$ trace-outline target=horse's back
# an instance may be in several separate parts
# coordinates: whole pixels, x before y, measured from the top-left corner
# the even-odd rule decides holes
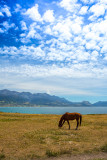
[[[81,116],[81,114],[76,112],[72,113],[67,112],[63,115],[64,117],[64,119],[72,120],[77,119]]]
[[[76,112],[72,113],[67,112],[64,114],[69,115],[76,115],[81,116],[81,114]]]

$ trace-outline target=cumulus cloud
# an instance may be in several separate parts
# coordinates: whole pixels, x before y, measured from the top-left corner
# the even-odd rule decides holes
[[[25,22],[23,21],[19,22],[21,23],[21,29],[23,30],[27,30],[27,27]]]
[[[68,19],[64,20],[63,22],[59,22],[55,25],[54,25],[52,29],[54,34],[57,36],[59,36],[60,33],[60,36],[64,39],[70,39],[72,37],[71,28],[71,24],[72,24],[70,20]]]
[[[15,12],[17,13],[18,12],[22,9],[21,8],[20,4],[16,4]]]
[[[74,1],[70,0],[62,0],[59,4],[59,6],[70,12],[75,12],[73,13],[77,12],[77,11],[80,7],[81,5],[77,3],[77,0],[72,0]]]
[[[96,41],[92,40],[86,43],[86,48],[89,49],[97,49]],[[99,48],[98,47],[98,49],[99,49]]]
[[[89,17],[89,20],[93,20],[92,21],[98,17],[104,15],[105,11],[107,8],[107,6],[103,4],[99,4],[101,3],[97,4],[96,4],[91,7],[89,11],[93,13],[93,15]]]
[[[49,33],[48,34],[50,33],[56,36],[60,37],[60,39],[65,40],[69,40],[71,39],[73,34],[79,34],[81,31],[81,20],[78,19],[78,22],[75,18],[75,20],[73,20],[69,17],[65,18],[67,19],[60,20],[54,25],[50,27],[50,26],[47,27],[45,32]]]
[[[93,66],[90,62],[90,65],[89,65],[85,63],[86,64],[78,64],[70,65],[70,64],[67,66],[62,66],[62,67],[55,65],[56,64],[50,66],[50,65],[45,66],[43,65],[31,65],[25,64],[18,66],[10,66],[10,68],[7,67],[3,68],[2,66],[0,71],[1,73],[4,72],[11,73],[15,74],[15,72],[24,77],[28,76],[31,77],[38,78],[36,77],[40,78],[43,78],[44,76],[47,77],[52,77],[57,76],[55,77],[77,78],[81,78],[85,77],[89,78],[93,78],[93,76],[95,76],[99,78],[104,77],[106,75],[107,75],[105,71],[107,71],[107,67],[103,67],[102,69],[96,68],[98,67],[93,67]]]
[[[0,33],[4,33],[4,30],[0,28]]]
[[[101,53],[106,53],[107,54],[107,40],[106,40],[102,43],[101,44],[102,48],[101,49]],[[107,55],[106,55],[106,56],[107,56]]]
[[[53,11],[54,10],[48,10],[44,13],[43,18],[43,20],[47,22],[54,22],[55,18],[53,14],[54,14]]]
[[[44,33],[51,35],[53,34],[52,31],[51,27],[52,26],[49,25],[45,26]]]
[[[27,46],[22,46],[18,48],[14,47],[15,46],[7,47],[6,46],[1,49],[0,47],[1,54],[8,55],[6,56],[11,55],[15,58],[15,56],[18,56],[20,60],[20,56],[26,59],[27,58],[28,58],[32,59],[30,58],[35,59],[42,58],[42,60],[44,56],[44,52],[40,47],[39,45],[39,47]]]
[[[0,10],[0,16],[4,16],[2,12]]]
[[[81,7],[81,8],[79,12],[80,15],[83,15],[87,13],[88,7],[89,6],[85,6]]]
[[[26,38],[40,39],[42,39],[41,35],[36,31],[39,30],[40,30],[40,26],[35,23],[33,23],[29,26],[29,30],[27,36],[26,34]]]
[[[91,54],[91,60],[96,61],[98,60],[99,55],[98,51],[94,50]]]
[[[97,2],[97,0],[80,0],[84,3],[86,4],[90,4],[96,2]]]
[[[11,28],[14,28],[15,26],[15,24],[13,23],[8,23],[8,21],[4,21],[2,24],[2,26],[1,33],[6,32]]]
[[[5,20],[1,24],[0,32],[1,34],[5,33],[8,34],[8,30],[13,27],[15,35],[16,34],[15,30],[16,24],[12,23],[11,18],[14,13],[18,15],[22,16],[19,25],[19,37],[16,37],[20,43],[19,47],[11,46],[5,46],[0,48],[0,53],[1,57],[0,61],[5,66],[0,68],[1,74],[5,73],[6,75],[13,76],[23,77],[22,79],[29,77],[31,81],[31,79],[38,81],[37,79],[41,79],[41,85],[45,76],[46,80],[44,83],[47,87],[49,91],[53,89],[52,88],[53,81],[49,86],[49,78],[51,82],[55,77],[55,81],[59,80],[59,84],[57,83],[53,88],[58,88],[60,92],[62,86],[59,86],[61,79],[66,78],[70,83],[74,84],[73,79],[76,79],[75,86],[76,87],[78,79],[78,82],[81,78],[81,84],[84,79],[90,80],[86,84],[90,83],[93,78],[106,80],[107,74],[107,68],[106,64],[107,60],[107,17],[105,14],[107,4],[105,0],[83,0],[79,1],[75,0],[62,0],[58,3],[54,3],[50,2],[51,7],[44,8],[41,13],[41,8],[40,3],[33,6],[27,9],[23,9],[18,3],[13,12],[9,14],[6,10],[1,10],[0,15],[2,19],[6,14],[7,18],[10,16],[9,21]],[[77,89],[82,86],[79,83],[78,88],[72,89],[73,92],[77,93],[87,93],[82,90]],[[65,87],[62,90],[71,93],[69,89],[73,88],[73,85],[67,88]],[[8,8],[8,12],[11,9],[5,5],[4,8]],[[20,88],[25,84],[20,82]],[[29,88],[29,82],[24,86]],[[5,65],[7,61],[8,63],[8,67]],[[40,84],[38,84],[38,88],[40,88]],[[59,11],[55,12],[57,8]],[[12,60],[14,63],[10,64]],[[55,6],[52,8],[52,4]],[[15,63],[18,63],[17,67]],[[9,59],[6,61],[7,57]],[[64,84],[64,81],[61,83]],[[57,92],[59,91],[55,89]],[[48,83],[45,82],[48,81]]]
[[[24,14],[25,15],[29,16],[29,18],[30,18],[34,21],[41,21],[42,19],[40,14],[38,10],[38,4],[37,4],[33,7],[28,9]]]
[[[12,16],[10,10],[10,9],[7,5],[3,5],[5,6],[1,9],[2,13],[5,13],[7,17],[11,17]]]

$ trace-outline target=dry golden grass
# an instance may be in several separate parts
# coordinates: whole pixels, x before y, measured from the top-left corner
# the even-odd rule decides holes
[[[71,130],[68,130],[68,125],[66,122],[64,125],[61,129],[58,128],[58,124],[60,117],[59,115],[35,115],[12,113],[0,113],[0,159],[4,159],[9,160],[7,159],[16,160],[29,160],[33,159],[40,158],[55,156],[59,156],[63,154],[74,154],[91,153],[103,151],[107,152],[107,115],[83,115],[83,117],[82,126],[77,130],[75,130],[76,125],[76,121],[70,121],[71,126]]]

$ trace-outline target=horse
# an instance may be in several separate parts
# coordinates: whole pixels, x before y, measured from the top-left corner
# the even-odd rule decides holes
[[[69,130],[70,129],[70,125],[69,120],[74,120],[75,118],[77,122],[76,131],[78,128],[79,123],[81,126],[82,119],[82,115],[79,113],[72,113],[66,112],[65,115],[64,113],[60,119],[58,127],[59,126],[61,128],[65,122],[66,120],[69,126]],[[80,120],[80,121],[79,122],[79,120]]]

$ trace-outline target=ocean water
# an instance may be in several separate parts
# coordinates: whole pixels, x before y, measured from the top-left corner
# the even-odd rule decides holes
[[[16,113],[20,113],[35,114],[56,114],[60,115],[65,113],[66,112],[77,112],[83,114],[107,114],[107,107],[0,107],[0,112]]]

